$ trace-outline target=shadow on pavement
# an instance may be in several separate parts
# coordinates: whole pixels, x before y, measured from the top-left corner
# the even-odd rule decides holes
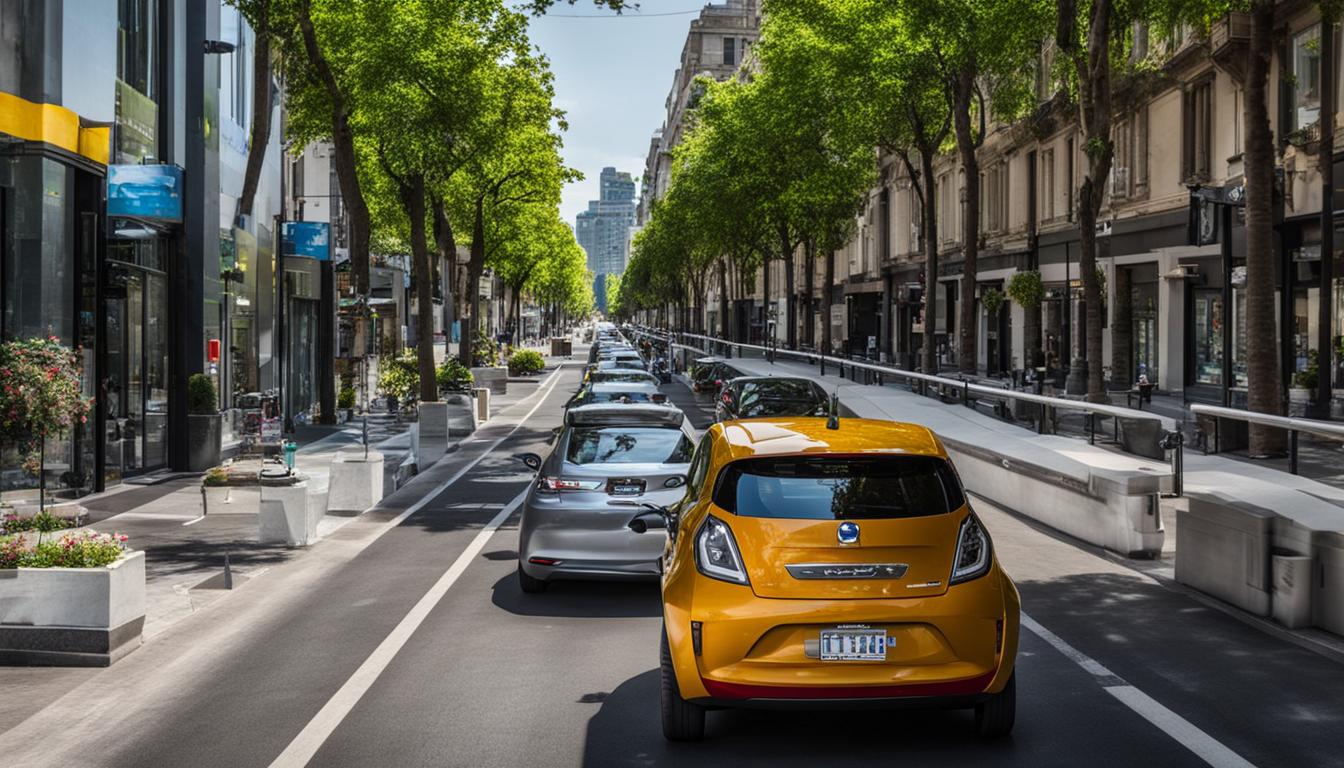
[[[601,699],[601,707],[588,723],[583,765],[588,767],[665,765],[728,766],[753,765],[912,765],[987,764],[1016,752],[1013,740],[987,742],[976,739],[969,711],[935,710],[790,711],[734,710],[711,711],[707,715],[706,742],[699,744],[675,744],[662,739],[659,706],[659,671],[651,670],[626,681]]]
[[[522,616],[585,618],[621,618],[662,617],[662,608],[658,584],[654,581],[610,582],[557,581],[551,583],[545,592],[538,594],[523,594],[518,584],[516,573],[511,572],[494,583],[491,601],[499,608]]]

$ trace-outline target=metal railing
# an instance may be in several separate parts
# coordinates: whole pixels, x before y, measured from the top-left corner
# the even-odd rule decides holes
[[[1289,436],[1289,472],[1294,475],[1298,475],[1298,437],[1301,432],[1337,440],[1344,441],[1344,424],[1340,424],[1315,420],[1269,414],[1211,405],[1192,404],[1189,409],[1197,415],[1215,417],[1214,453],[1220,452],[1220,420],[1225,419],[1286,430]]]

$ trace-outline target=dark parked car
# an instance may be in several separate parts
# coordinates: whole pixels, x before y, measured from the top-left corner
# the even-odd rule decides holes
[[[693,378],[693,389],[697,392],[711,392],[718,393],[724,383],[734,378],[742,376],[742,372],[723,361],[715,361],[698,367]]]
[[[766,417],[807,417],[826,416],[828,412],[828,396],[821,387],[809,379],[782,377],[739,377],[730,380],[724,385],[716,401],[716,421],[725,421],[734,419]]]

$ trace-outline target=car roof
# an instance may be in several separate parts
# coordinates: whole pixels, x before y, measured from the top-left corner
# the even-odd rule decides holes
[[[947,454],[941,443],[928,428],[917,424],[871,419],[839,418],[839,429],[828,429],[826,417],[787,417],[732,421],[714,425],[710,428],[727,446],[730,460],[762,456],[828,454],[885,454],[934,456],[947,459]]]
[[[566,423],[572,426],[650,426],[681,427],[685,418],[684,414],[678,408],[668,405],[646,404],[612,404],[599,403],[570,408],[566,413]]]
[[[601,381],[592,383],[590,387],[594,393],[631,392],[639,392],[658,393],[658,386],[652,381],[622,382],[616,381]]]

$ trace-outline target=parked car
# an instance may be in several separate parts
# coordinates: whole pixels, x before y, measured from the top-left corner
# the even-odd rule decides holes
[[[974,708],[977,731],[987,737],[1007,735],[1015,723],[1015,661],[1018,644],[1020,603],[1016,587],[996,561],[990,537],[971,508],[943,445],[926,427],[875,420],[802,418],[713,424],[701,440],[690,468],[685,496],[674,505],[637,512],[628,525],[637,532],[660,519],[670,542],[663,564],[663,627],[660,656],[662,729],[669,740],[701,740],[709,707],[907,705]]]
[[[717,394],[725,382],[743,375],[741,371],[725,362],[720,360],[712,363],[702,369],[697,369],[697,373],[693,381],[693,389],[697,392],[712,392]]]
[[[724,384],[716,400],[715,421],[722,421],[746,418],[828,416],[829,400],[827,394],[819,385],[809,379],[790,377],[739,377],[730,380]]]
[[[672,504],[682,495],[694,443],[691,428],[681,411],[672,406],[645,404],[628,405],[594,404],[571,408],[548,458],[526,453],[519,458],[537,472],[537,480],[524,502],[520,530],[518,577],[522,591],[537,594],[555,579],[596,579],[657,578],[664,537],[635,532],[628,527],[632,508],[612,502],[630,501]]]
[[[626,369],[610,369],[599,371],[594,371],[589,376],[589,383],[600,383],[621,382],[632,383],[645,383],[658,384],[658,377],[649,372]]]
[[[621,404],[642,403],[667,404],[667,396],[660,391],[656,383],[643,381],[641,382],[604,382],[598,383],[590,382],[571,398],[565,407],[570,408],[595,403],[608,403]]]

